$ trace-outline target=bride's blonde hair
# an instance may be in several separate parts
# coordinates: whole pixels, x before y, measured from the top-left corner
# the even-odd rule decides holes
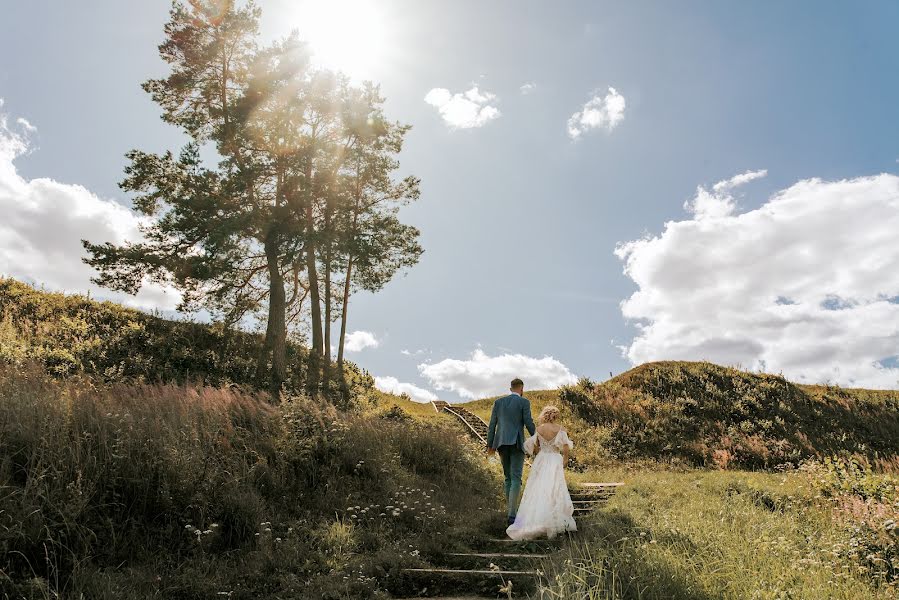
[[[560,413],[559,409],[554,406],[548,405],[542,409],[538,419],[541,424],[548,423],[556,423],[560,417]]]

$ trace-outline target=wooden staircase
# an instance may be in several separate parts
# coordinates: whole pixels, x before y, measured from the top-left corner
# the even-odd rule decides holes
[[[472,549],[462,552],[448,552],[427,558],[434,567],[401,569],[396,580],[399,588],[393,593],[402,597],[422,597],[438,595],[471,598],[495,598],[499,595],[508,597],[503,588],[516,597],[534,594],[542,576],[541,563],[549,558],[552,551],[558,548],[565,536],[560,536],[552,541],[516,542],[506,539],[495,539],[485,535],[482,539],[475,541]]]
[[[411,593],[421,597],[441,594],[478,593],[480,598],[496,598],[498,594],[507,597],[501,589],[510,590],[512,596],[528,596],[536,593],[543,574],[542,563],[552,558],[552,554],[578,533],[560,534],[552,539],[518,541],[503,537],[484,537],[478,540],[473,540],[466,551],[456,551],[428,557],[432,567],[401,569],[395,582],[399,587],[396,591],[401,597]],[[584,483],[571,486],[570,493],[575,506],[575,515],[580,530],[590,524],[586,518],[592,511],[606,503],[623,483]],[[503,530],[504,526],[497,526],[494,536]]]
[[[574,517],[578,517],[587,515],[597,508],[607,503],[615,493],[620,486],[625,485],[621,482],[615,482],[613,483],[587,483],[575,484],[570,486],[570,494],[574,507]]]
[[[420,567],[399,569],[394,583],[397,587],[392,591],[400,597],[409,597],[410,593],[421,597],[444,593],[456,596],[461,593],[478,593],[483,598],[495,598],[499,595],[526,596],[536,593],[542,576],[541,562],[551,559],[551,555],[575,534],[562,534],[552,539],[517,541],[502,537],[484,537],[471,543],[466,551],[448,552],[428,558],[429,568]],[[574,506],[574,515],[581,530],[586,525],[585,518],[608,501],[623,483],[590,483],[571,484],[570,493]],[[456,417],[466,430],[486,447],[488,425],[480,417],[460,405],[453,405],[443,401],[432,401],[435,411],[448,413]],[[493,535],[504,535],[505,524],[497,527]]]
[[[488,425],[484,420],[472,412],[459,405],[453,405],[443,401],[432,401],[432,404],[438,413],[444,411],[457,417],[470,433],[486,446]]]

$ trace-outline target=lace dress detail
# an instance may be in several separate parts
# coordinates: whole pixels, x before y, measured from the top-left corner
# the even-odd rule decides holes
[[[551,538],[560,533],[577,530],[573,515],[573,506],[565,479],[562,451],[565,447],[574,448],[564,429],[560,429],[550,441],[536,433],[524,442],[525,450],[532,455],[539,450],[533,462],[526,484],[515,522],[506,530],[510,538],[518,540],[545,537]]]

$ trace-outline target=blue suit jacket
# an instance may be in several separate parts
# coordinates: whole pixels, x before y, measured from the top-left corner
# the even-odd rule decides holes
[[[496,448],[506,445],[514,445],[523,451],[523,443],[524,439],[522,431],[525,427],[532,436],[535,432],[535,425],[532,417],[530,404],[527,399],[517,394],[512,394],[498,399],[494,403],[488,428],[487,441],[488,448]]]

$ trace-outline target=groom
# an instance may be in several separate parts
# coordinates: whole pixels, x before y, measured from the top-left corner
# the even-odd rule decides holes
[[[533,436],[535,429],[529,401],[523,397],[524,385],[521,379],[516,378],[511,381],[511,394],[498,399],[494,403],[489,424],[487,438],[487,455],[492,456],[495,452],[499,453],[505,478],[504,490],[507,501],[508,524],[515,522],[521,490],[523,467],[525,458],[523,428],[527,428],[528,432]]]

